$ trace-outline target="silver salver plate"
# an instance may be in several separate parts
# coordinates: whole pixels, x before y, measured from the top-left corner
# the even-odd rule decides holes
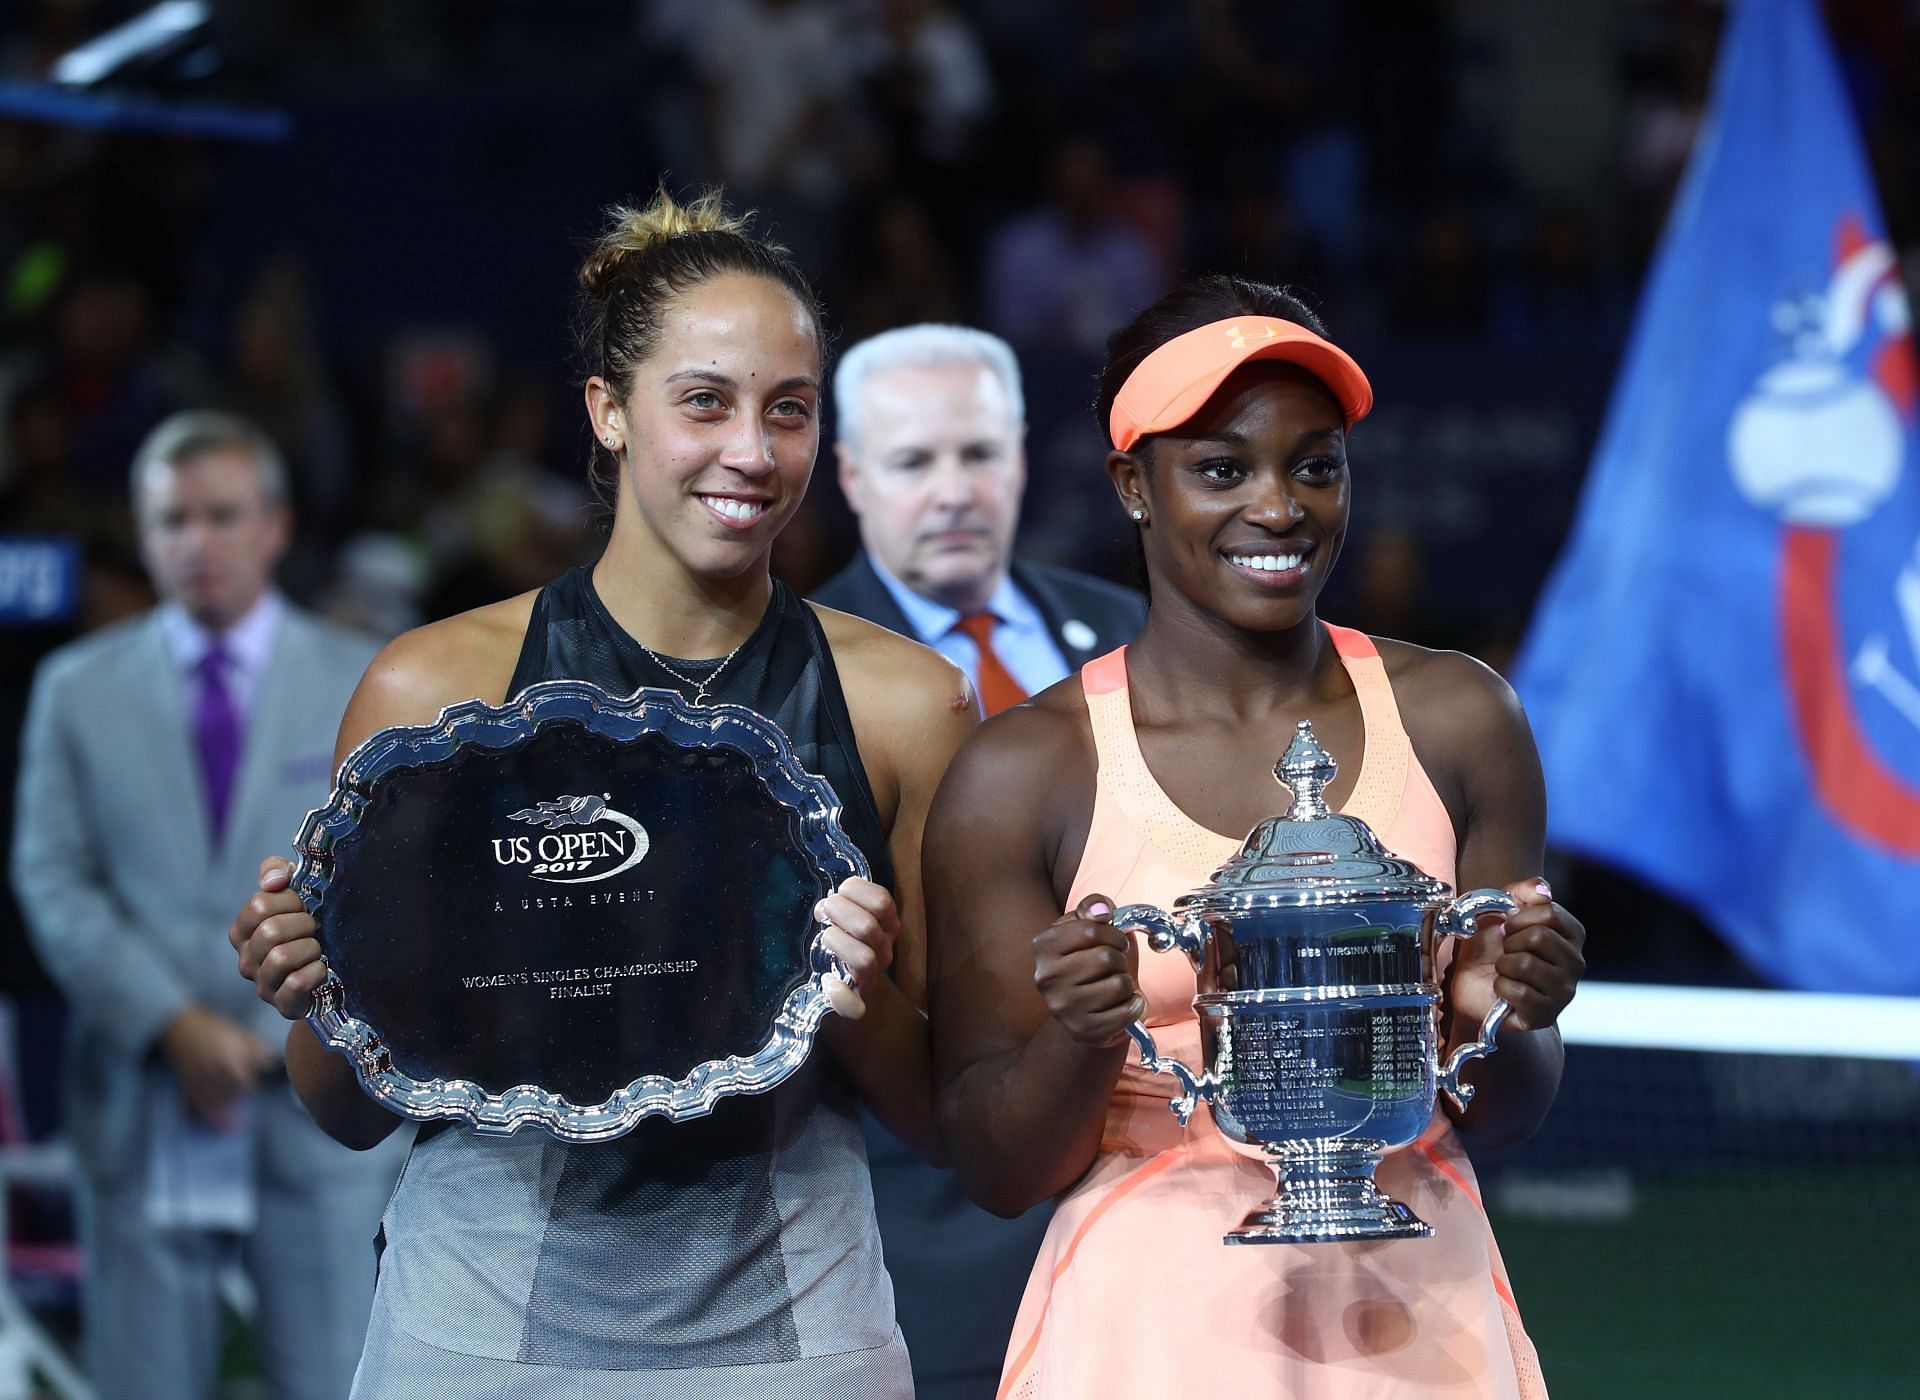
[[[769,1091],[804,1064],[827,1007],[825,979],[847,973],[821,945],[815,903],[868,865],[840,824],[840,802],[826,779],[806,771],[780,727],[740,705],[694,706],[672,691],[644,689],[620,699],[582,681],[538,682],[506,706],[467,702],[445,709],[435,724],[380,730],[342,764],[332,797],[303,823],[292,885],[315,920],[330,972],[307,1019],[324,1043],[348,1057],[368,1095],[410,1119],[457,1119],[483,1132],[509,1133],[529,1124],[568,1142],[604,1141],[655,1115],[677,1121],[709,1114],[724,1097]]]

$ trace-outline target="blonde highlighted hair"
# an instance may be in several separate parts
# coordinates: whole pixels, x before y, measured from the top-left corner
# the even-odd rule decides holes
[[[632,259],[643,257],[673,238],[699,234],[722,234],[750,238],[751,215],[734,215],[727,207],[721,190],[707,190],[685,204],[675,200],[663,186],[647,206],[614,205],[606,211],[605,228],[578,271],[582,287],[590,294],[598,294],[615,285],[626,272]],[[784,249],[768,244],[769,251],[784,253]]]

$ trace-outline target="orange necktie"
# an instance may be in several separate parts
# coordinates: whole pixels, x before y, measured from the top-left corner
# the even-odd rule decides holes
[[[977,684],[985,715],[991,717],[1027,698],[1027,692],[1005,667],[992,647],[991,638],[997,620],[991,612],[982,612],[960,618],[955,627],[973,640],[978,650]]]

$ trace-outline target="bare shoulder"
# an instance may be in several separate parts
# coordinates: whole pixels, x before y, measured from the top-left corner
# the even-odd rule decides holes
[[[1424,755],[1447,758],[1464,766],[1476,755],[1486,757],[1490,746],[1496,752],[1522,741],[1531,749],[1531,734],[1521,704],[1511,685],[1495,669],[1462,652],[1431,649],[1390,639],[1375,639],[1409,737]]]
[[[849,706],[857,725],[863,714],[892,721],[913,715],[944,713],[969,719],[978,711],[971,683],[965,673],[937,651],[851,614],[809,602],[823,626]]]
[[[340,747],[344,751],[377,729],[397,725],[431,723],[446,706],[471,698],[499,704],[505,700],[537,592],[530,592],[441,620],[401,634],[380,651],[362,677],[342,726]]]
[[[1054,900],[1064,899],[1072,871],[1079,866],[1095,802],[1098,763],[1079,676],[1074,675],[985,722],[960,746],[940,786],[929,821],[927,844],[929,872],[938,871],[941,889],[966,889],[984,878],[1001,884],[1026,879]]]
[[[1090,796],[1097,768],[1097,758],[1080,677],[1074,674],[982,724],[961,747],[950,768],[941,798],[969,808],[1035,813],[1050,827],[1053,817],[1091,806]]]

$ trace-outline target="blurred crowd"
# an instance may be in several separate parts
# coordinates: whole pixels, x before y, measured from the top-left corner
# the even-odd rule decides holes
[[[1564,525],[1638,282],[1699,123],[1723,7],[1667,0],[1538,7],[1516,0],[1073,0],[505,0],[480,7],[445,0],[264,0],[216,5],[207,57],[131,77],[152,100],[289,112],[294,136],[278,144],[38,120],[13,102],[0,117],[0,529],[78,540],[85,579],[73,614],[51,626],[0,630],[0,705],[15,718],[34,660],[55,643],[147,605],[125,497],[134,444],[165,413],[188,404],[230,406],[267,426],[291,464],[300,538],[283,580],[294,597],[380,634],[541,583],[597,549],[599,518],[584,486],[587,450],[565,330],[570,269],[603,204],[624,196],[717,183],[769,222],[818,282],[843,343],[906,322],[944,318],[988,326],[1017,346],[1029,387],[1031,480],[1022,545],[1031,556],[1123,578],[1130,566],[1116,513],[1087,508],[1104,445],[1086,405],[1106,332],[1186,271],[1231,270],[1298,284],[1383,381],[1440,379],[1468,416],[1395,420],[1390,393],[1355,461],[1386,476],[1339,585],[1343,621],[1502,659],[1551,555],[1551,538],[1513,563],[1493,604],[1435,568],[1435,553],[1496,529],[1498,513],[1456,481],[1495,457],[1541,496],[1548,537]],[[1892,0],[1827,3],[1896,240],[1913,247],[1920,185],[1920,11]],[[144,7],[133,0],[34,0],[0,21],[0,72],[17,98],[73,46]],[[826,579],[853,549],[847,515],[821,472],[804,515],[782,536],[778,569],[801,589]],[[1548,365],[1544,410],[1475,425],[1471,393],[1520,364]],[[497,239],[543,229],[503,255]]]
[[[283,443],[296,479],[302,543],[286,580],[296,595],[381,632],[536,584],[596,548],[574,392],[564,352],[522,353],[529,336],[475,284],[458,314],[419,322],[332,311],[343,270],[323,242],[261,208],[256,227],[233,227],[234,166],[248,191],[300,182],[305,161],[358,158],[327,150],[329,113],[360,103],[496,106],[508,92],[534,142],[595,142],[604,155],[604,184],[551,214],[552,246],[529,252],[530,279],[563,292],[568,236],[588,232],[598,204],[665,179],[682,188],[714,182],[767,219],[815,277],[846,341],[912,320],[966,320],[1000,332],[1020,349],[1034,399],[1029,548],[1056,561],[1122,574],[1121,532],[1082,505],[1102,441],[1084,408],[1106,332],[1186,270],[1237,270],[1304,285],[1348,344],[1547,351],[1578,341],[1604,366],[1630,320],[1632,292],[1689,149],[1709,78],[1721,7],[1658,0],[1557,8],[1549,17],[1523,4],[1087,0],[1043,6],[994,0],[581,0],[485,5],[280,2],[218,6],[211,77],[155,79],[156,93],[286,107],[301,134],[289,147],[237,153],[219,140],[0,119],[0,492],[7,530],[77,536],[88,561],[82,627],[142,605],[122,489],[131,447],[171,407],[218,402],[258,418]],[[1899,232],[1918,167],[1912,6],[1854,0],[1829,5]],[[103,0],[38,0],[0,32],[0,62],[14,81],[39,79],[58,55],[141,5]],[[1422,612],[1459,611],[1428,577],[1414,521],[1384,520],[1379,564],[1354,581],[1354,604],[1418,635]],[[824,480],[811,515],[783,540],[782,570],[803,587],[828,576],[852,542]],[[388,239],[452,240],[516,193],[506,168],[497,188],[466,188],[466,207],[393,209]],[[543,334],[556,345],[566,304],[555,294]]]

